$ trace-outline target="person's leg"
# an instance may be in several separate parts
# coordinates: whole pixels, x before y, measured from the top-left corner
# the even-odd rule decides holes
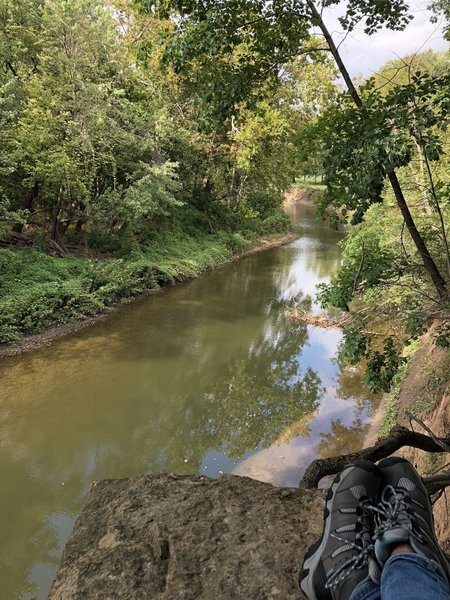
[[[447,558],[440,548],[435,532],[432,508],[427,491],[418,473],[407,460],[396,457],[381,460],[378,465],[383,476],[381,500],[378,506],[379,524],[375,533],[375,551],[377,559],[382,567],[381,583],[380,587],[382,600],[450,600],[450,566]]]
[[[386,600],[450,600],[450,589],[441,567],[435,562],[421,555],[411,552],[399,552],[392,554],[384,566],[381,577],[381,599]]]
[[[379,581],[380,569],[375,560],[372,539],[374,528],[372,508],[377,504],[382,475],[376,465],[367,461],[358,461],[339,473],[336,477],[327,495],[324,517],[324,529],[321,537],[306,553],[299,578],[300,588],[308,600],[349,600],[354,593],[359,595],[355,600],[378,600],[380,595],[373,595],[373,587],[358,588],[362,582]]]
[[[357,585],[351,594],[349,600],[380,600],[381,598],[379,585],[370,580],[371,581],[364,581]]]
[[[381,499],[378,507],[380,525],[375,532],[375,553],[380,565],[384,565],[388,560],[393,560],[395,555],[400,550],[416,554],[438,564],[446,581],[450,584],[450,563],[441,549],[435,532],[432,506],[426,489],[420,476],[410,462],[398,457],[390,457],[379,462],[379,467],[383,477]]]

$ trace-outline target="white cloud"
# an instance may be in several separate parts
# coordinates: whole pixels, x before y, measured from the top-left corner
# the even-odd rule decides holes
[[[417,52],[421,52],[430,49],[437,51],[448,49],[448,43],[442,38],[443,23],[434,24],[430,22],[430,13],[427,9],[428,0],[411,0],[411,12],[414,16],[413,20],[403,32],[383,30],[369,37],[360,29],[356,30],[344,40],[340,48],[343,60],[352,76],[362,75],[367,76],[373,73],[387,61]],[[340,41],[342,37],[341,29],[337,19],[342,12],[337,7],[324,14],[324,20],[336,41]]]

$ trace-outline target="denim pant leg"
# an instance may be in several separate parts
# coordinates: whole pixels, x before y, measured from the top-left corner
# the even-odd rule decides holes
[[[380,600],[380,587],[376,584],[372,580],[362,582],[355,588],[350,596],[349,600]]]
[[[383,569],[381,579],[381,597],[385,600],[450,600],[450,588],[438,564],[418,554],[398,552],[392,555],[386,563]]]

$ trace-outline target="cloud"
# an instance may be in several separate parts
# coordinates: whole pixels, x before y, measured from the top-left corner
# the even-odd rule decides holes
[[[367,36],[360,28],[356,30],[344,40],[340,48],[342,57],[351,75],[355,76],[359,75],[368,76],[379,69],[383,64],[398,57],[403,57],[416,52],[421,52],[431,49],[435,51],[448,50],[448,43],[444,40],[442,35],[443,23],[434,24],[430,22],[430,13],[426,7],[427,2],[420,0],[414,0],[409,3],[414,19],[404,31],[391,31],[384,29],[371,36]],[[336,41],[341,41],[342,33],[338,20],[339,15],[342,14],[342,9],[334,8],[324,15],[324,20]]]

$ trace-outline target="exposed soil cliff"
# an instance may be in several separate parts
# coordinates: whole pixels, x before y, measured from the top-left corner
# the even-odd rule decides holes
[[[296,205],[302,204],[313,205],[317,198],[321,195],[321,191],[317,189],[313,189],[298,187],[293,187],[285,196],[285,206]]]
[[[397,420],[400,425],[410,426],[408,413],[418,417],[439,437],[446,437],[450,431],[450,352],[446,349],[435,347],[433,343],[433,328],[431,331],[423,336],[419,348],[411,362],[407,375],[402,385],[399,399],[398,414]],[[404,448],[399,454],[411,461],[422,475],[432,474],[440,470],[448,460],[448,454],[429,453],[413,448]],[[436,531],[445,551],[450,555],[450,490],[447,488],[435,503],[434,510]],[[426,434],[417,423],[413,422],[414,429]]]

